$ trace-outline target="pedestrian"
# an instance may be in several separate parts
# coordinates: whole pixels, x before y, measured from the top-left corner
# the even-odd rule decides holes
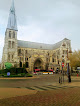
[[[72,82],[71,81],[70,71],[68,77],[68,82]]]

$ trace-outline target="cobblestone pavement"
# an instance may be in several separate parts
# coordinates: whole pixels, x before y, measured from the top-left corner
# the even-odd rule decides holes
[[[0,106],[80,106],[80,88],[64,88],[66,89],[59,88],[61,89],[57,89],[49,90],[39,91],[35,94],[23,96],[14,97],[5,99],[1,99],[0,102]]]

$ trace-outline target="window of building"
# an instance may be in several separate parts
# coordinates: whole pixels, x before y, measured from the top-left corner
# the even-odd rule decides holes
[[[13,45],[15,44],[13,40],[12,43],[12,48],[16,47]]]
[[[10,54],[8,54],[8,59],[10,62]]]
[[[26,64],[26,68],[30,67],[29,66],[27,61]]]
[[[22,67],[22,62],[20,60],[20,67]]]
[[[11,31],[9,31],[9,38],[11,38]]]
[[[54,59],[54,62],[56,62],[56,59]]]
[[[22,53],[21,52],[21,49],[18,49],[18,54]]]
[[[54,58],[52,60],[54,63]]]
[[[56,57],[56,53],[53,53],[53,56]]]
[[[13,56],[12,54],[12,58],[13,60]]]
[[[8,42],[8,47],[11,48],[11,41]]]
[[[63,55],[65,51],[63,49]]]
[[[13,38],[15,38],[15,32],[13,32]]]
[[[59,65],[59,61],[58,59],[58,63]]]

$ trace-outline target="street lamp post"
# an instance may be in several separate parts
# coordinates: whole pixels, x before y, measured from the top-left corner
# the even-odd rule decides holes
[[[68,82],[71,82],[71,79],[69,67],[70,60],[68,60],[67,61],[67,72],[68,78]],[[68,47],[67,49],[67,59],[68,59]]]
[[[67,70],[68,78],[68,82],[71,82],[71,77],[69,67],[69,61],[67,64]]]

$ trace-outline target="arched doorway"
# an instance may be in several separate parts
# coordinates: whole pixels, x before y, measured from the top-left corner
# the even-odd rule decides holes
[[[43,63],[42,59],[39,58],[35,60],[34,65],[34,69],[38,69],[43,70]]]
[[[20,60],[20,67],[22,67],[22,62]]]

